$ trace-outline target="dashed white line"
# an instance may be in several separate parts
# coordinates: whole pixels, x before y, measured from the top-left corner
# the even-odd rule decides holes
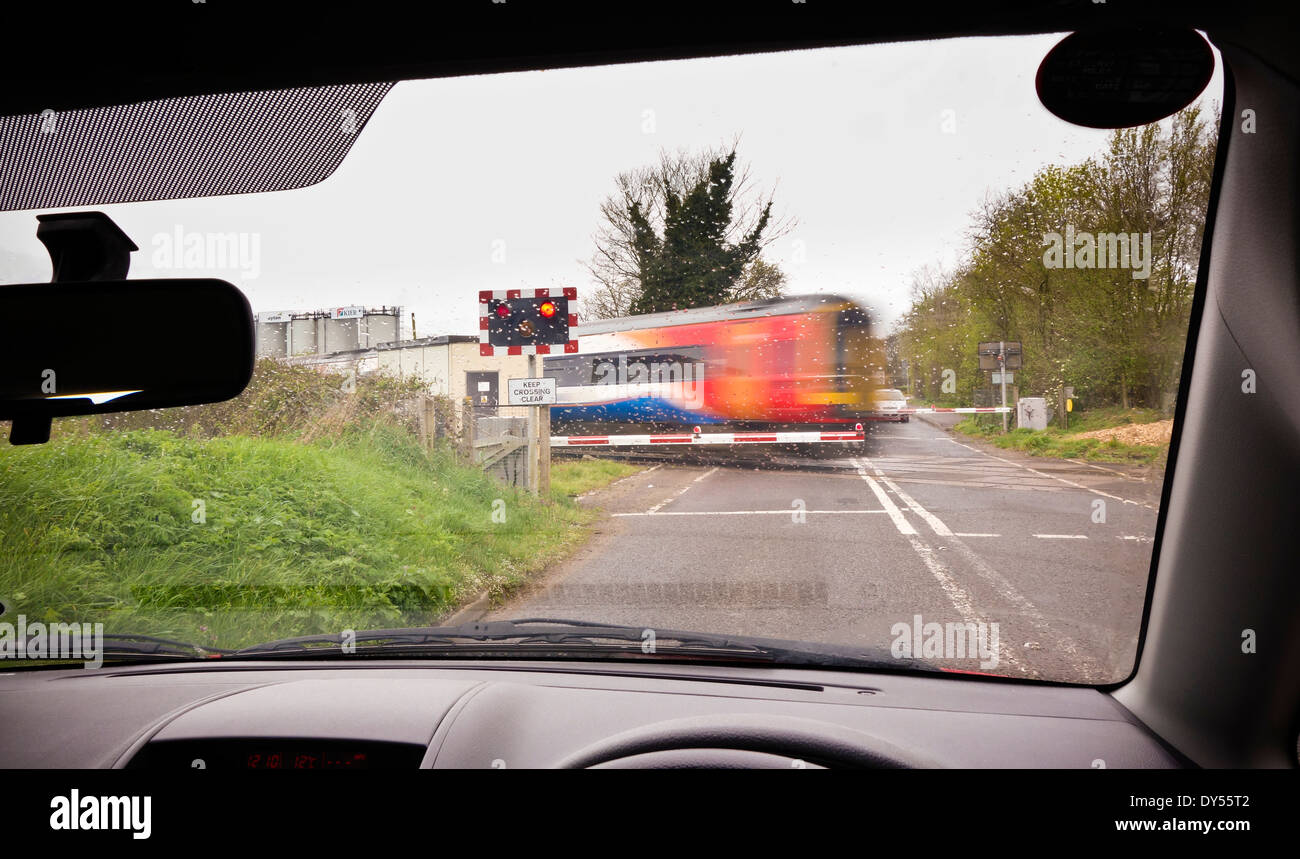
[[[1000,537],[1000,534],[992,533],[980,533],[960,532],[956,532],[954,536],[965,538],[993,538]]]
[[[1033,534],[1032,536],[1042,539],[1088,539],[1087,535],[1071,534]]]
[[[664,506],[680,497],[693,486],[717,471],[719,467],[715,467],[704,473],[699,475],[673,495],[661,501],[648,510],[646,514],[655,514]]]

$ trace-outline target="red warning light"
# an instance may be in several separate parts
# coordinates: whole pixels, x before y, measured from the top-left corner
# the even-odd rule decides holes
[[[862,433],[864,428],[862,423],[855,423],[855,432]]]
[[[556,312],[556,306],[553,302],[545,301],[539,307],[539,312],[543,318],[550,318],[554,316]]]
[[[505,318],[509,316],[511,311],[509,305],[505,303],[498,303],[496,307],[495,312],[498,318]]]

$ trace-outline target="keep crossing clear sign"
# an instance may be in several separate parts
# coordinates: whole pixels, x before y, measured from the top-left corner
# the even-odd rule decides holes
[[[556,380],[552,378],[524,378],[508,380],[508,404],[529,406],[534,405],[552,405],[556,403]]]

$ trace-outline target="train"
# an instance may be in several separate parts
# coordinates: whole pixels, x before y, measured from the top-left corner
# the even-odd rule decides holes
[[[554,432],[669,431],[689,426],[744,429],[805,428],[862,422],[874,410],[876,392],[886,384],[885,346],[866,307],[840,295],[814,294],[585,322],[580,326],[581,353],[545,356],[542,373],[556,380],[557,402],[550,412]]]

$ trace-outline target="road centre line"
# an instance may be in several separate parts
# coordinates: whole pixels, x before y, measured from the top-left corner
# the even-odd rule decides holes
[[[1087,535],[1069,534],[1033,534],[1032,536],[1042,539],[1088,539]]]
[[[716,466],[708,471],[699,475],[673,495],[661,501],[646,512],[649,514],[655,514],[664,506],[680,497],[693,486],[720,469]]]
[[[878,500],[900,533],[904,535],[913,535],[917,533],[914,527],[906,520],[901,511],[872,477],[866,473],[865,468],[858,459],[852,458],[848,460],[855,465],[859,474],[868,484]]]
[[[1003,597],[1017,606],[1025,619],[1043,635],[1057,641],[1061,650],[1072,663],[1072,667],[1090,682],[1093,677],[1093,672],[1080,653],[1077,644],[1068,636],[1053,629],[1039,609],[1000,573],[961,540],[937,517],[930,513],[886,476],[867,457],[859,457],[858,461],[862,467],[869,467],[878,473],[880,478],[908,507],[921,516],[938,536],[947,537],[949,544],[961,554],[976,572],[1000,592]]]
[[[861,461],[873,469],[877,477],[903,501],[911,510],[922,518],[938,536],[953,536],[953,532],[937,517],[926,510],[885,475],[883,471],[866,457],[862,457]]]
[[[920,538],[915,529],[905,518],[902,513],[871,475],[866,472],[868,460],[852,458],[850,460],[889,514],[895,525],[933,576],[954,607],[966,622],[987,625],[975,609],[970,595],[958,584],[947,567],[934,554],[933,549]],[[999,662],[1005,662],[1017,669],[1022,675],[1036,677],[1037,673],[1021,662],[1015,652],[1000,643]]]

